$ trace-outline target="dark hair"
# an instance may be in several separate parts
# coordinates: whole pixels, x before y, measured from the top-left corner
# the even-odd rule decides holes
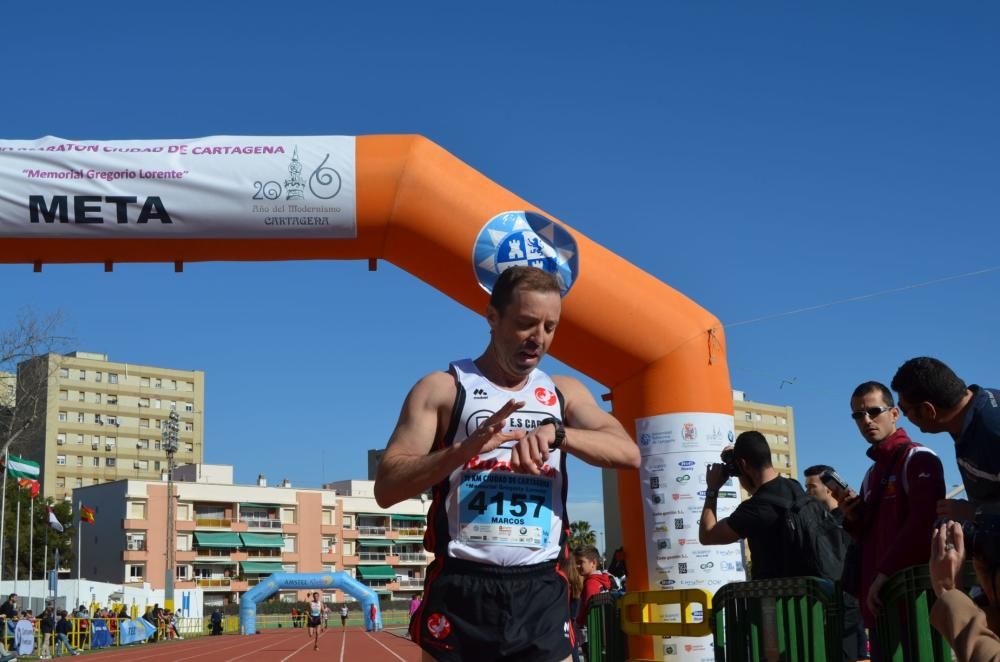
[[[959,404],[967,389],[965,382],[960,378],[945,364],[939,360],[931,357],[917,357],[906,361],[897,371],[891,383],[892,387],[900,396],[913,403],[928,402],[941,409],[949,409]]]
[[[750,467],[756,470],[761,470],[772,466],[771,451],[765,436],[756,430],[742,432],[736,439],[734,446],[734,458],[745,460]]]
[[[592,562],[600,564],[600,554],[594,545],[581,545],[574,549],[574,557],[583,557]]]
[[[504,312],[512,297],[515,290],[520,289],[527,291],[550,292],[561,294],[561,289],[557,278],[552,274],[536,267],[522,266],[516,266],[507,269],[501,273],[494,286],[490,298],[490,305],[501,314]]]
[[[876,381],[868,381],[859,385],[852,394],[851,399],[852,401],[857,398],[862,398],[866,395],[873,392],[880,392],[884,403],[889,407],[895,407],[895,402],[892,394],[888,387],[881,383]]]
[[[822,464],[814,465],[809,467],[804,470],[804,475],[807,477],[818,476],[822,474],[827,471],[834,471],[834,469],[828,465]]]

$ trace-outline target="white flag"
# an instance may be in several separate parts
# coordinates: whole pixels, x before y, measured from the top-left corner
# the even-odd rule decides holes
[[[64,532],[64,526],[59,522],[50,506],[48,509],[49,518],[49,522],[50,526],[60,532]]]

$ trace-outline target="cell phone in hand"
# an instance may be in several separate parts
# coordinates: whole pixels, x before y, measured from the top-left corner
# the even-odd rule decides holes
[[[834,470],[825,470],[820,476],[820,481],[830,489],[838,488],[846,491],[849,487],[845,480]]]

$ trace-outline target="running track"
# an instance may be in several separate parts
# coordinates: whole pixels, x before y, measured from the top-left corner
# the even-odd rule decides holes
[[[318,652],[313,650],[313,642],[302,629],[280,631],[251,636],[227,635],[219,637],[205,637],[189,640],[134,645],[105,652],[87,654],[85,661],[151,662],[181,662],[191,660],[199,662],[307,662],[312,661],[361,662],[419,662],[421,658],[419,648],[410,641],[386,632],[370,633],[358,628],[330,628],[320,635]]]

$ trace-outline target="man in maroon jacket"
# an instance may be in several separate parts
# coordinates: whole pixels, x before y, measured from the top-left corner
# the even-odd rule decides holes
[[[929,556],[928,540],[936,517],[936,503],[945,493],[942,463],[933,451],[912,441],[904,430],[896,427],[900,413],[888,388],[881,383],[872,381],[858,385],[851,398],[851,415],[861,434],[870,445],[867,454],[874,462],[864,478],[859,495],[841,500],[845,515],[844,527],[861,545],[859,597],[866,627],[874,627],[874,616],[882,606],[879,594],[887,579],[904,568],[927,563]]]

